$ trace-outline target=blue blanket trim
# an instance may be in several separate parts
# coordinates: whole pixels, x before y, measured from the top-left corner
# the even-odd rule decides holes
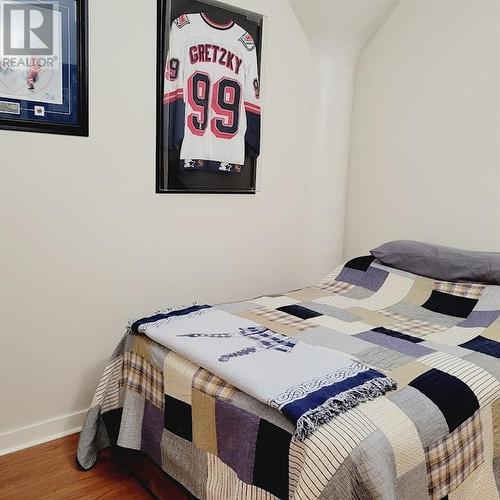
[[[376,398],[383,395],[387,392],[397,388],[397,382],[389,377],[383,376],[368,380],[360,385],[351,388],[328,399],[322,404],[307,411],[299,417],[296,423],[296,430],[294,436],[301,441],[305,439],[319,427],[331,421],[337,416],[357,406],[362,403]]]
[[[212,307],[212,306],[205,304],[200,305],[194,305],[184,308],[156,314],[151,316],[142,318],[133,322],[129,329],[136,334],[140,333],[139,331],[139,327],[145,324],[149,323],[153,323],[160,320],[175,316],[181,316],[186,315],[199,310],[206,309]]]
[[[322,405],[329,399],[352,389],[360,386],[367,382],[377,378],[383,378],[385,375],[373,369],[369,369],[352,376],[345,379],[323,387],[308,394],[301,398],[288,403],[281,408],[282,413],[294,422],[298,421],[300,417],[309,411]]]

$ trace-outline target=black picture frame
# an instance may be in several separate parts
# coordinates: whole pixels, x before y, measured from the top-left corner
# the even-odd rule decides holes
[[[155,193],[160,194],[190,193],[201,194],[255,194],[257,190],[257,170],[258,158],[245,157],[245,175],[241,177],[222,174],[219,178],[219,184],[211,182],[210,175],[214,180],[213,173],[207,172],[193,172],[193,180],[195,175],[198,182],[187,182],[183,186],[170,183],[171,177],[178,178],[175,173],[171,175],[179,161],[177,153],[169,151],[165,141],[165,128],[163,100],[164,88],[164,75],[168,46],[170,27],[171,21],[181,14],[205,12],[215,15],[229,13],[234,21],[253,35],[257,49],[257,58],[259,78],[262,79],[261,65],[262,51],[262,39],[264,19],[263,15],[225,4],[216,0],[157,0],[157,33],[156,112],[156,178]]]
[[[0,112],[0,129],[15,131],[43,133],[87,137],[89,136],[89,95],[88,91],[89,85],[88,62],[88,0],[73,0],[75,5],[76,21],[75,20],[76,38],[76,52],[77,62],[76,77],[78,90],[76,99],[77,105],[77,118],[75,124],[65,123],[44,122],[38,119],[11,119],[3,117]]]

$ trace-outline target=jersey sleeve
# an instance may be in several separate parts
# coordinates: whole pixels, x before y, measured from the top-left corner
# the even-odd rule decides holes
[[[255,46],[252,39],[251,48],[248,54],[248,61],[246,69],[243,97],[244,105],[246,115],[247,127],[245,135],[245,139],[247,154],[251,157],[255,158],[259,156],[260,152],[261,111],[260,102],[260,88],[257,59]],[[250,34],[246,34],[246,39],[251,38]]]
[[[172,22],[170,33],[168,54],[165,66],[164,83],[164,96],[163,101],[165,113],[168,117],[168,122],[166,131],[167,137],[167,142],[169,149],[179,149],[181,145],[184,135],[184,125],[185,115],[184,92],[183,85],[184,79],[185,63],[183,51],[184,41],[184,34],[181,30],[186,29],[181,17]]]

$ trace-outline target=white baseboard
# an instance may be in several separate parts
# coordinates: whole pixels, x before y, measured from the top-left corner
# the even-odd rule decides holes
[[[75,433],[80,431],[86,414],[88,409],[80,411],[13,430],[8,432],[0,433],[0,456],[33,446]]]

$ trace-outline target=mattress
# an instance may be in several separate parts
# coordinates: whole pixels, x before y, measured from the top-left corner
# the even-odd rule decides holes
[[[198,365],[142,335],[127,333],[114,351],[97,388],[80,437],[76,460],[86,470],[94,465],[101,449],[115,445],[142,451],[199,499],[442,499],[468,499],[480,495],[483,500],[498,498],[497,481],[500,475],[500,287],[473,283],[453,283],[434,280],[384,266],[372,257],[358,257],[341,266],[313,286],[278,295],[260,297],[248,301],[223,304],[216,307],[298,340],[343,352],[397,380],[398,389],[349,410],[319,428],[302,442],[294,437],[295,426],[278,411],[258,401]]]

